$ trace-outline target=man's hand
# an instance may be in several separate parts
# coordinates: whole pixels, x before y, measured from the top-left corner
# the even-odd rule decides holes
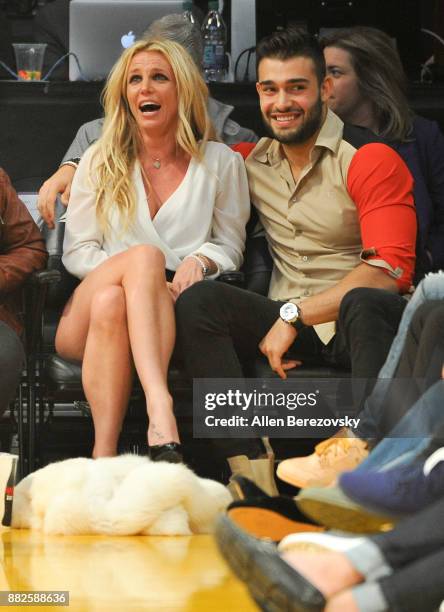
[[[50,229],[54,228],[54,214],[57,195],[61,193],[61,201],[66,207],[68,204],[72,182],[76,169],[70,165],[63,165],[48,179],[44,182],[39,191],[38,202],[38,211]]]
[[[293,326],[286,323],[279,318],[273,325],[269,331],[260,343],[259,346],[260,351],[267,357],[271,368],[283,379],[287,379],[286,370],[293,369],[303,362],[295,360],[282,360],[282,356],[286,353],[297,337],[297,331]]]
[[[177,269],[172,282],[172,289],[176,296],[176,298],[186,289],[195,283],[203,279],[203,272],[202,267],[197,260],[191,257],[186,257]]]

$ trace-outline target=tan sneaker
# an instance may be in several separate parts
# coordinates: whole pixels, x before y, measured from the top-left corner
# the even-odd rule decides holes
[[[297,487],[303,488],[312,487],[325,487],[333,484],[342,472],[353,470],[368,456],[367,442],[355,437],[337,437],[336,436],[328,439],[317,445],[313,454],[306,457],[294,458],[282,461],[277,468],[277,475],[280,479]],[[341,435],[346,435],[343,430]]]

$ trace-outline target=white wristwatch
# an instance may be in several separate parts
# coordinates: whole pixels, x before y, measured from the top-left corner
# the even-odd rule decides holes
[[[302,321],[300,308],[295,304],[291,302],[287,302],[281,306],[280,311],[280,318],[286,323],[293,326],[299,331],[306,325]]]

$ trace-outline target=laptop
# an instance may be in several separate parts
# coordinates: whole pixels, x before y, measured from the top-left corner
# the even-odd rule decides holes
[[[69,51],[77,56],[78,64],[73,56],[69,56],[69,80],[104,80],[123,50],[139,38],[152,22],[168,14],[182,13],[182,0],[71,0],[70,5],[69,38]]]

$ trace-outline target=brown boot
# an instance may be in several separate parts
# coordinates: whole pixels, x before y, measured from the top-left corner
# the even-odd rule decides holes
[[[277,476],[282,480],[296,487],[302,488],[311,487],[327,487],[333,484],[341,473],[355,469],[369,454],[367,442],[356,437],[348,430],[343,429],[334,436],[316,445],[314,454],[304,457],[298,457],[282,461],[277,468]]]

